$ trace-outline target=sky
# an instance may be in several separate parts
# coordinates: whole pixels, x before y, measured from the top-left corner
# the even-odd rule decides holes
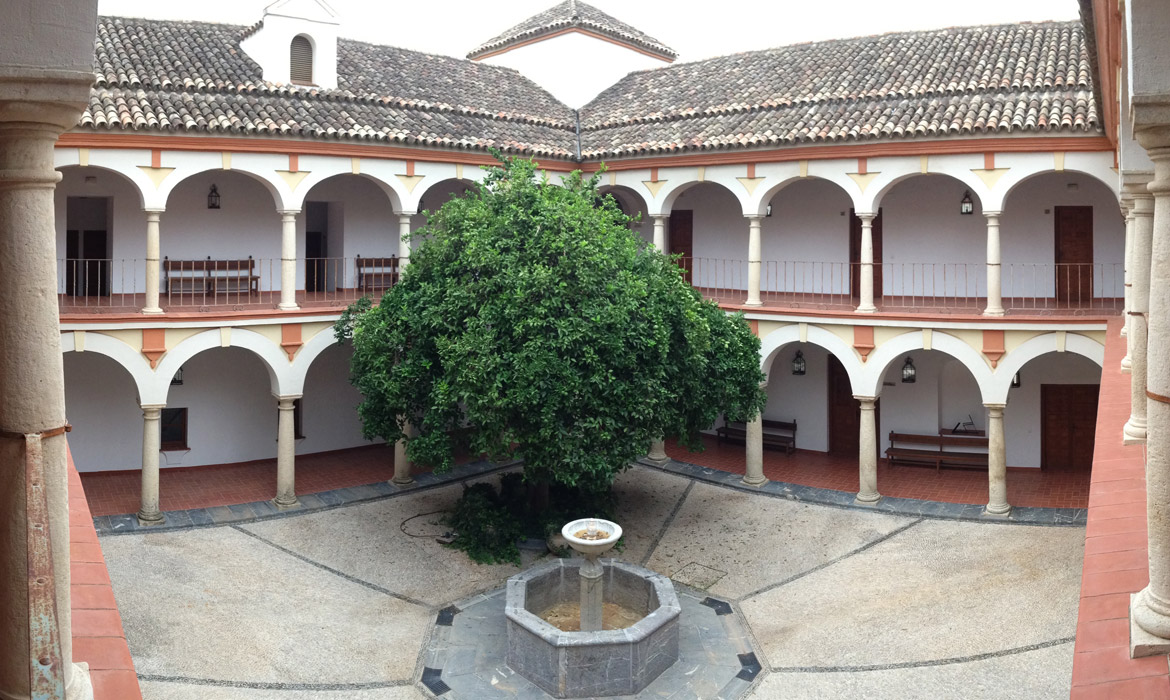
[[[939,27],[1074,19],[1079,16],[1078,0],[718,0],[703,2],[691,0],[589,0],[592,5],[668,45],[680,54],[680,61],[698,60],[719,55],[804,42]],[[445,0],[440,2],[389,0],[326,0],[341,18],[340,35],[360,40],[459,57],[525,19],[556,4],[559,0]],[[258,21],[271,0],[98,0],[101,14],[167,19],[184,19],[245,25]]]

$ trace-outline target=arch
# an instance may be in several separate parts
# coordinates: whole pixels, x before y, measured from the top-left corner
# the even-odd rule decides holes
[[[996,210],[1005,211],[1013,193],[1020,187],[1030,182],[1042,177],[1067,175],[1071,173],[1087,178],[1096,186],[1101,186],[1113,196],[1120,206],[1119,192],[1114,183],[1105,182],[1101,176],[1086,169],[1067,168],[1059,171],[1052,169],[1025,173],[1009,181],[1005,185],[1002,180],[995,194],[999,197]],[[1008,180],[1009,176],[1005,175],[1004,180]]]
[[[431,205],[425,205],[425,201],[430,193],[437,188],[447,183],[458,183],[463,186],[465,192],[475,187],[476,181],[467,178],[449,177],[434,182],[426,187],[420,194],[417,201],[417,211],[421,212],[425,210],[435,211],[441,207],[447,200],[445,199],[436,207],[433,202],[433,196]]]
[[[901,184],[918,177],[937,178],[947,178],[955,180],[963,184],[978,205],[976,211],[994,211],[983,203],[992,197],[990,192],[982,180],[969,170],[949,169],[945,172],[932,172],[924,173],[920,170],[894,175],[886,181],[880,174],[874,185],[884,180],[883,184],[873,192],[871,198],[863,199],[863,205],[857,210],[876,213],[881,206],[884,198],[889,192]]]
[[[632,203],[637,211],[646,211],[649,218],[650,204],[642,195],[642,194],[633,188],[625,185],[605,185],[597,187],[599,195],[615,194],[620,204],[625,204],[623,197],[632,200]]]
[[[838,336],[818,326],[808,325],[805,339],[801,339],[800,324],[790,324],[770,333],[761,340],[761,369],[769,380],[774,359],[783,348],[791,343],[804,342],[821,347],[837,358],[843,365],[849,377],[851,386],[856,394],[860,394],[858,387],[862,386],[863,368],[854,349]]]
[[[315,44],[310,36],[302,33],[294,36],[290,42],[289,56],[290,60],[290,83],[301,85],[314,85],[315,52]]]
[[[140,404],[153,404],[151,391],[155,381],[155,373],[150,367],[149,363],[141,353],[125,343],[110,336],[95,332],[85,332],[83,352],[91,352],[109,357],[126,370],[134,382],[138,399]],[[61,353],[77,352],[74,331],[61,334]],[[167,377],[168,385],[170,378],[173,374]]]
[[[1000,361],[991,378],[990,390],[985,393],[985,403],[1007,403],[1012,377],[1030,361],[1048,353],[1059,352],[1060,334],[1053,332],[1031,338],[1006,354]],[[1102,367],[1104,366],[1105,346],[1090,338],[1081,334],[1065,333],[1064,351],[1084,357]]]
[[[719,187],[731,195],[739,204],[743,213],[747,217],[749,210],[749,204],[747,200],[746,193],[741,195],[736,188],[716,180],[689,180],[678,184],[669,189],[654,202],[648,203],[648,213],[649,217],[662,216],[669,216],[677,199],[685,192],[698,186],[709,185]]]
[[[869,356],[862,373],[861,383],[854,387],[860,387],[859,395],[879,396],[884,375],[890,364],[901,356],[909,352],[926,349],[921,331],[913,331],[892,338],[878,346]],[[985,357],[972,347],[955,336],[935,330],[932,334],[931,349],[949,355],[963,364],[973,375],[979,387],[984,403],[990,403],[989,397],[992,393],[992,371]]]
[[[1048,168],[1040,170],[1030,170],[1020,167],[1010,169],[999,181],[987,201],[987,209],[993,211],[1003,211],[1013,191],[1019,186],[1039,176],[1072,172],[1085,176],[1103,185],[1120,204],[1119,178],[1112,168],[1099,163],[1095,160],[1075,159],[1069,154],[1062,169]],[[1113,165],[1110,159],[1109,166]]]
[[[292,365],[286,390],[290,394],[302,394],[309,371],[314,361],[329,348],[338,344],[334,336],[332,327],[328,327],[321,330],[305,343],[295,357]]]
[[[780,192],[789,186],[798,182],[813,180],[820,180],[834,184],[847,196],[855,209],[860,210],[859,199],[861,192],[854,182],[842,174],[830,173],[812,174],[805,176],[796,175],[780,178],[768,178],[756,190],[756,195],[752,197],[751,202],[748,207],[748,216],[765,216],[767,212],[767,207]]]
[[[408,193],[404,191],[400,182],[391,182],[367,172],[355,173],[351,171],[335,171],[319,170],[310,173],[300,184],[292,195],[291,203],[295,204],[295,209],[303,209],[305,202],[315,187],[335,178],[348,177],[358,177],[373,183],[388,199],[395,214],[403,212],[403,204]]]
[[[266,174],[236,167],[229,170],[225,170],[221,168],[208,167],[197,169],[193,168],[189,170],[177,169],[159,185],[156,198],[159,203],[160,208],[165,209],[172,193],[178,186],[190,179],[208,172],[221,172],[226,177],[233,177],[233,173],[249,177],[263,186],[272,197],[275,210],[285,210],[294,211],[299,210],[299,202],[283,182],[279,182],[274,178],[270,179]]]
[[[92,169],[117,176],[131,185],[138,197],[137,202],[139,210],[146,208],[146,197],[144,193],[153,189],[153,184],[140,172],[124,172],[113,168],[90,164],[85,165],[75,164],[63,164],[56,167],[58,171],[74,170],[83,171]],[[56,191],[60,193],[60,187]]]
[[[232,328],[228,331],[229,341],[227,346],[248,349],[259,357],[269,376],[272,393],[276,396],[295,394],[290,387],[300,387],[304,383],[294,381],[292,367],[285,352],[272,341],[253,331],[241,328]],[[197,354],[214,348],[225,347],[221,339],[221,328],[204,331],[186,339],[164,354],[154,373],[154,379],[150,389],[150,403],[165,404],[171,379],[180,367]]]

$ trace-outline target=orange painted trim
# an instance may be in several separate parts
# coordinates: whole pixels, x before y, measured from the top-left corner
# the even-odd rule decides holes
[[[657,183],[659,180],[659,169],[656,167],[651,167],[651,182]]]
[[[413,177],[415,174],[415,160],[406,160],[406,177]]]
[[[1120,116],[1120,88],[1116,78],[1122,64],[1121,55],[1121,17],[1118,0],[1092,0],[1092,7],[1096,41],[1098,73],[1094,77],[1099,87],[1103,103],[1100,107],[1105,135],[1115,146]]]
[[[867,167],[867,158],[863,157],[858,158],[857,174],[862,175],[868,174]]]
[[[759,337],[759,321],[754,319],[749,321],[750,328],[752,332],[755,336]]]
[[[989,148],[998,153],[1105,152],[1115,149],[1106,137],[1027,137],[1023,138],[974,139],[939,141],[888,142],[879,144],[845,144],[833,146],[793,146],[788,148],[753,152],[749,156],[758,163],[783,162],[810,160],[965,154],[985,153]],[[745,155],[742,151],[706,152],[679,155],[608,159],[604,160],[607,170],[614,171],[659,167],[669,167],[731,165],[743,163]],[[583,171],[592,172],[600,168],[600,163],[590,162],[580,166]]]
[[[1066,325],[1098,325],[1106,323],[1117,315],[1106,313],[1097,316],[1075,315],[1015,315],[1000,317],[988,317],[981,314],[919,314],[884,312],[879,311],[873,314],[866,314],[865,320],[875,319],[912,322],[929,324],[933,322],[994,324],[1001,325],[1047,323]],[[729,311],[741,311],[747,313],[788,317],[795,316],[815,318],[829,318],[843,320],[858,320],[858,314],[853,311],[822,309],[761,307],[730,303],[719,303],[720,308]],[[74,321],[92,317],[81,315],[74,315],[69,318]],[[105,320],[102,313],[100,320]]]
[[[478,56],[470,60],[479,61],[526,46],[559,36],[571,33],[577,33],[602,40],[612,44],[626,48],[647,56],[661,60],[667,63],[673,63],[676,59],[665,57],[659,54],[627,42],[579,27],[570,27],[548,34],[542,34]]]
[[[284,324],[281,327],[282,338],[280,344],[287,354],[291,363],[299,349],[303,346],[302,335],[302,324],[296,323]]]
[[[993,368],[995,368],[999,360],[1005,354],[1004,333],[1003,329],[993,330],[988,329],[983,331],[983,352],[989,359]]]
[[[294,173],[299,172],[299,158],[297,154],[290,153],[288,157],[289,164],[288,167],[289,172]]]
[[[747,166],[747,179],[756,179],[756,163],[749,163]]]
[[[165,338],[165,328],[146,328],[142,330],[142,345],[141,352],[150,362],[152,369],[156,369],[159,360],[166,351]]]
[[[995,170],[995,156],[994,152],[986,152],[984,155],[984,170]]]
[[[161,168],[161,150],[156,148],[152,149],[151,156],[151,168]]]
[[[488,153],[480,154],[466,151],[417,149],[388,145],[353,144],[344,142],[307,141],[218,137],[173,136],[156,134],[144,135],[117,133],[67,132],[58,139],[57,146],[62,148],[121,149],[152,149],[180,151],[285,154],[294,149],[304,155],[311,155],[406,160],[471,165],[498,165],[498,161]],[[536,159],[540,168],[557,172],[579,169],[578,165],[569,161],[552,159]]]
[[[874,327],[870,326],[854,326],[854,338],[853,347],[858,351],[861,356],[862,362],[866,362],[869,355],[875,347],[874,340]]]

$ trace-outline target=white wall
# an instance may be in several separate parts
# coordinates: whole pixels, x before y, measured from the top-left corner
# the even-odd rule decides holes
[[[356,409],[361,400],[361,394],[349,381],[349,365],[352,354],[352,346],[333,345],[316,358],[308,371],[302,401],[302,428],[304,439],[298,440],[297,454],[305,454],[347,448],[370,443],[362,438],[360,421]]]
[[[67,438],[78,470],[83,472],[136,469],[141,469],[143,419],[132,377],[115,360],[94,352],[71,352],[63,354],[66,412],[73,429]]]
[[[681,193],[673,205],[672,210],[691,210],[693,214],[693,247],[695,259],[691,267],[693,285],[698,287],[747,290],[747,268],[748,222],[742,213],[742,207],[733,195],[721,185],[710,183],[700,183]],[[670,233],[668,224],[668,245]]]
[[[824,452],[828,450],[828,352],[818,346],[805,343],[793,343],[782,348],[775,357],[767,389],[768,401],[763,416],[766,420],[797,421],[797,448]],[[798,350],[802,351],[806,362],[806,375],[797,376],[792,374],[791,363]]]
[[[976,429],[985,429],[983,400],[973,376],[956,360],[943,352],[917,350],[895,358],[886,368],[880,398],[880,426],[879,443],[882,451],[889,447],[888,435],[891,431],[936,435],[940,428],[951,428],[959,420],[970,414],[975,417]],[[907,356],[911,357],[916,371],[916,383],[901,383],[902,369]]]
[[[793,291],[819,293],[847,293],[849,289],[849,213],[853,205],[850,196],[835,183],[815,177],[795,182],[779,191],[772,199],[773,212],[771,217],[764,218],[762,225],[762,254],[761,289],[765,291]],[[746,246],[741,254],[746,258]]]
[[[1091,360],[1071,353],[1049,353],[1031,361],[1021,369],[1021,387],[1010,390],[1004,421],[1007,450],[1007,462],[1009,466],[1041,467],[1041,384],[1100,384],[1101,368]]]
[[[111,266],[111,292],[145,292],[145,244],[146,216],[141,207],[140,198],[133,183],[112,171],[94,167],[67,167],[60,169],[62,180],[57,186],[54,197],[56,225],[56,258],[63,260],[66,252],[66,234],[69,224],[67,202],[70,197],[107,197],[110,205],[109,230]],[[63,292],[64,276],[59,274],[59,284]],[[86,176],[95,178],[92,182],[85,182]]]

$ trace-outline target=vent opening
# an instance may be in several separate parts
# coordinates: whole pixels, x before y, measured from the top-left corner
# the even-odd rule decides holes
[[[305,85],[313,85],[313,48],[308,38],[303,35],[299,35],[293,38],[290,48],[290,83]]]

